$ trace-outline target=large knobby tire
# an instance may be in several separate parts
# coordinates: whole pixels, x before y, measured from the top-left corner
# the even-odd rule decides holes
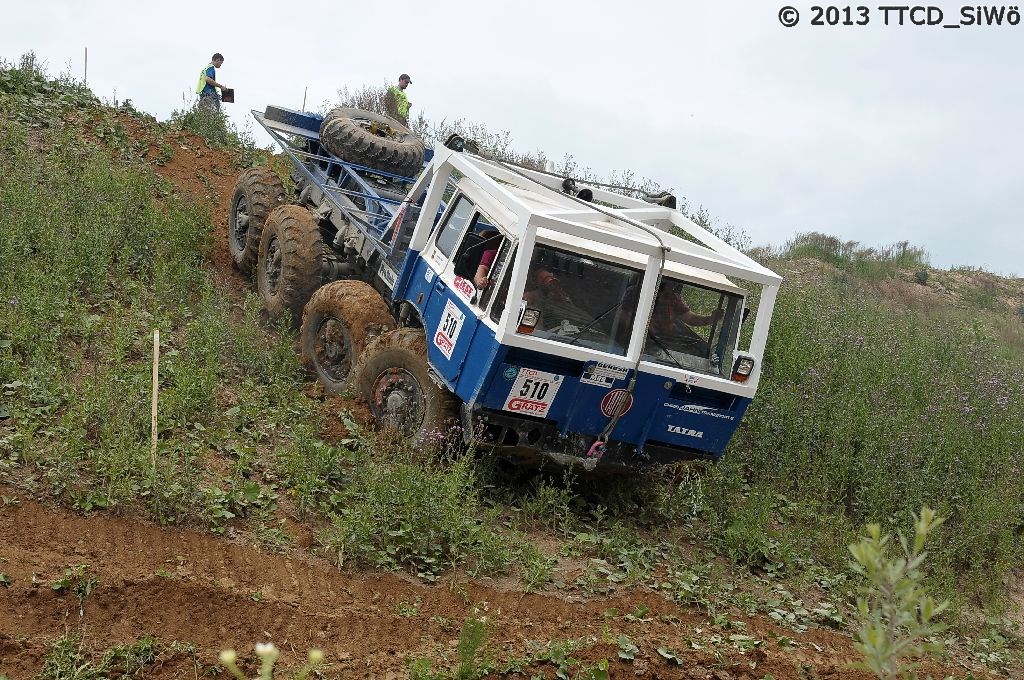
[[[227,234],[229,249],[234,262],[240,271],[247,275],[251,273],[258,260],[260,241],[263,227],[270,212],[285,202],[285,191],[279,176],[267,167],[254,167],[246,170],[240,175],[235,185],[228,222]]]
[[[332,154],[345,161],[404,176],[414,176],[422,167],[424,155],[424,144],[407,127],[390,117],[373,112],[351,107],[337,107],[327,114],[320,129],[320,141]]]
[[[358,360],[352,372],[354,382],[359,395],[365,398],[379,428],[396,430],[403,438],[414,441],[447,439],[459,426],[457,414],[458,402],[451,393],[435,384],[429,375],[426,354],[426,341],[423,329],[401,328],[382,335],[368,345]]]
[[[341,394],[347,385],[353,366],[368,344],[383,333],[394,329],[395,323],[389,307],[379,293],[363,281],[341,280],[329,283],[317,290],[306,305],[303,313],[301,333],[302,355],[307,367],[315,374],[328,394]]]
[[[284,205],[273,210],[265,222],[261,239],[257,267],[257,283],[259,293],[271,321],[278,321],[290,312],[293,325],[298,326],[306,303],[322,283],[323,244],[317,218],[305,207],[294,205]]]

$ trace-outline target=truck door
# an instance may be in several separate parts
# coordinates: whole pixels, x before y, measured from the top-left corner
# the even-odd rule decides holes
[[[478,309],[473,305],[477,292],[472,279],[455,273],[457,258],[463,250],[462,245],[468,240],[476,240],[475,228],[486,224],[486,218],[482,219],[474,204],[466,196],[459,195],[426,250],[425,257],[433,275],[428,297],[423,312],[423,321],[427,334],[428,360],[438,374],[453,388],[460,373],[479,322]]]

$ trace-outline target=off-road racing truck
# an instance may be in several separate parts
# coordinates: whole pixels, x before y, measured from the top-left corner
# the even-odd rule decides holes
[[[756,391],[774,303],[781,278],[673,209],[547,173],[516,167],[469,151],[476,148],[455,136],[431,154],[407,129],[390,118],[357,109],[336,109],[325,117],[272,107],[252,114],[292,161],[295,190],[289,201],[279,177],[264,167],[242,173],[233,198],[228,235],[235,261],[243,271],[255,270],[260,294],[272,318],[290,314],[301,323],[302,356],[329,394],[356,388],[378,422],[412,438],[460,425],[464,442],[522,461],[580,462],[587,468],[633,467],[696,458],[720,458]]]

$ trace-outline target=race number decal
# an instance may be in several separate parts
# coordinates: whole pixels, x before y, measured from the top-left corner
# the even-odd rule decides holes
[[[521,367],[506,399],[503,409],[512,412],[541,417],[546,416],[563,380],[563,376]]]
[[[434,343],[446,358],[450,360],[458,338],[465,316],[452,301],[448,300],[439,326],[434,337]]]

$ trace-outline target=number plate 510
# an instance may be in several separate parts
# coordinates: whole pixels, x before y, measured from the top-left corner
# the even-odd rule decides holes
[[[546,416],[563,381],[563,376],[526,368],[520,368],[507,396],[503,409],[511,412],[542,417]]]

